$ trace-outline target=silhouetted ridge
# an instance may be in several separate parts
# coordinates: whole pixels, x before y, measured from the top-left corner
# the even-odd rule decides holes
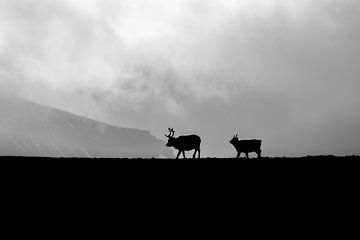
[[[110,158],[125,157],[172,157],[173,153],[165,148],[165,143],[152,136],[149,131],[134,129],[123,128],[104,123],[46,106],[23,100],[15,97],[3,96],[0,100],[0,155],[21,156],[67,157],[106,157]]]

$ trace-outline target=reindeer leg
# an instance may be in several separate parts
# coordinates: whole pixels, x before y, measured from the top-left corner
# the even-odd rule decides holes
[[[197,158],[196,157],[196,154],[198,150],[195,150],[193,155],[193,159]]]
[[[261,155],[262,151],[260,149],[258,152],[258,158],[261,158]]]
[[[246,156],[248,160],[249,158],[249,153],[246,153]]]
[[[199,147],[198,152],[198,157],[200,160],[201,156],[200,157],[201,154],[200,153],[201,151]]]
[[[185,158],[186,160],[185,151],[181,152],[183,153],[184,160]]]
[[[241,153],[239,152],[238,151],[237,158],[240,158]]]
[[[180,149],[179,151],[176,159],[178,159],[181,153]]]

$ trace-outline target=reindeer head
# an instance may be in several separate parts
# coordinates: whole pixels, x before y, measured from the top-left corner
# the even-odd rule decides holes
[[[168,128],[169,132],[169,135],[165,135],[168,139],[168,141],[166,145],[168,147],[173,147],[175,143],[176,139],[174,136],[175,132],[173,128]]]
[[[235,135],[234,135],[232,139],[231,138],[230,143],[234,145],[236,143],[239,141],[238,134],[237,134]]]

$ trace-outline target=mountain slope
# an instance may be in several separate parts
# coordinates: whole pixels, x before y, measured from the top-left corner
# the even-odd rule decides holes
[[[30,156],[53,157],[105,157],[109,158],[124,157],[136,158],[155,157],[172,157],[173,155],[171,151],[165,147],[165,143],[157,139],[147,131],[133,129],[121,128],[82,117],[63,111],[34,103],[10,96],[0,96],[0,156]]]

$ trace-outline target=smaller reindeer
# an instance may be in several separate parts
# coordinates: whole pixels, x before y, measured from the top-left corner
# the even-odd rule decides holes
[[[249,153],[253,152],[257,153],[259,159],[261,157],[261,153],[262,153],[261,147],[262,141],[260,140],[239,140],[238,135],[234,135],[230,142],[235,148],[237,151],[238,152],[237,157],[238,158],[240,157],[241,153],[245,153],[246,157],[249,158]]]
[[[165,135],[168,139],[168,141],[166,145],[168,147],[173,147],[179,151],[176,159],[178,159],[181,153],[183,154],[184,159],[186,158],[185,153],[185,151],[188,151],[195,150],[193,157],[195,160],[197,151],[198,153],[198,158],[200,158],[200,149],[201,139],[200,137],[196,135],[192,135],[184,136],[174,137],[175,132],[173,129],[169,128],[168,129],[170,133],[169,135]]]

